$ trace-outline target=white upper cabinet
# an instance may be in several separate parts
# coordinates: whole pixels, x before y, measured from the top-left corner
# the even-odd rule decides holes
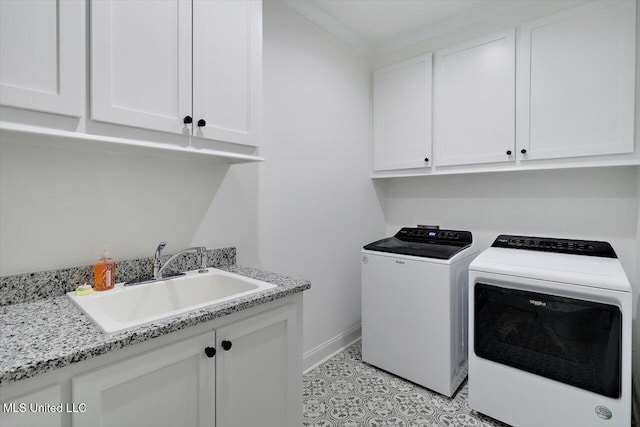
[[[85,70],[85,12],[84,1],[57,1],[1,0],[0,8],[0,105],[77,117],[83,116],[84,107],[83,90]]]
[[[217,1],[193,0],[93,0],[91,4],[91,70],[92,120],[105,122],[249,145],[258,145],[261,96],[262,8],[259,0],[223,0]]]
[[[459,165],[514,161],[513,152],[515,141],[515,30],[511,29],[493,35],[473,40],[435,53],[434,160],[436,166]]]
[[[91,116],[93,120],[176,133],[189,133],[183,121],[184,117],[191,114],[191,2],[182,0],[157,1],[153,0],[94,0],[91,4]]]
[[[374,72],[374,136],[373,167],[374,171],[429,167],[431,160],[431,121],[432,99],[432,55],[428,54],[379,69]]]
[[[193,116],[195,127],[194,136],[249,145],[259,145],[262,62],[262,2],[254,0],[193,0]],[[198,126],[199,120],[204,120],[205,126]]]
[[[634,151],[635,37],[636,1],[613,2],[605,1],[591,4],[537,20],[522,26],[519,63],[518,102],[518,155],[522,155],[522,160],[544,159],[626,153]]]

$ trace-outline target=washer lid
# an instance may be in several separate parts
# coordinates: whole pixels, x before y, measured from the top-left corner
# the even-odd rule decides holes
[[[492,247],[484,251],[472,261],[469,270],[474,271],[537,279],[556,282],[631,292],[631,286],[621,264],[617,258],[600,257],[548,252]]]
[[[399,254],[438,259],[450,259],[458,253],[471,246],[472,240],[471,232],[455,230],[438,230],[404,227],[395,236],[376,241],[365,246],[364,249],[368,250]]]

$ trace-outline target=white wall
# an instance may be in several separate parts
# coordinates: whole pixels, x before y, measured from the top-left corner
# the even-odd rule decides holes
[[[37,138],[3,136],[0,148],[0,275],[6,275],[46,270],[70,266],[91,264],[99,258],[104,245],[108,244],[114,259],[128,259],[153,255],[157,242],[168,241],[166,252],[170,253],[194,244],[218,247],[233,245],[238,247],[239,261],[257,259],[256,165],[236,166],[217,165],[202,161],[135,155],[59,146]]]
[[[264,95],[263,120],[264,138],[260,153],[269,161],[259,166],[259,243],[262,268],[312,280],[312,289],[304,294],[304,348],[305,352],[359,325],[360,321],[360,250],[363,245],[381,236],[384,229],[384,219],[374,186],[369,178],[371,129],[369,64],[367,59],[277,2],[264,2]]]
[[[636,277],[634,291],[635,306],[633,337],[633,367],[632,367],[634,378],[636,409],[636,420],[640,412],[640,167],[637,167],[637,173],[638,205],[638,214],[636,232],[636,263]]]
[[[202,215],[199,225],[189,245],[204,245],[208,247],[216,248],[233,246],[237,248],[237,263],[242,265],[259,267],[258,238],[258,204],[260,187],[258,181],[258,165],[254,163],[248,164],[237,164],[229,167],[219,183],[215,176],[203,182],[204,195],[214,193],[214,197]],[[221,170],[222,166],[213,166],[212,175]],[[203,197],[201,193],[196,197]]]
[[[636,259],[638,263],[634,291],[635,311],[634,315],[633,344],[633,350],[632,367],[634,380],[632,383],[634,386],[635,405],[634,410],[637,425],[640,415],[640,167],[638,167],[638,215],[636,241],[637,246],[636,255]],[[640,24],[640,8],[637,3],[636,18],[636,94],[635,117],[635,145],[640,144]]]

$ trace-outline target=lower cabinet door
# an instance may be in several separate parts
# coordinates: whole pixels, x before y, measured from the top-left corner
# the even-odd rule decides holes
[[[221,427],[237,427],[241,426],[270,427],[300,426],[302,422],[301,415],[301,387],[302,375],[296,305],[288,305],[278,309],[240,321],[216,330],[217,340],[216,370],[217,374],[216,391],[216,426]]]
[[[75,407],[68,402],[64,402],[62,388],[60,384],[53,384],[14,398],[7,398],[0,392],[0,405],[2,405],[0,414],[0,425],[3,427],[60,427],[64,425],[65,412],[71,410]],[[48,410],[48,408],[57,408],[54,410]],[[57,409],[60,408],[60,413]]]
[[[154,351],[149,352],[73,378],[72,383],[72,401],[77,404],[82,403],[86,404],[86,412],[73,414],[72,425],[76,427],[83,426],[125,427],[160,426],[215,426],[215,359],[211,350],[205,351],[207,347],[213,348],[215,344],[215,331],[203,334]]]

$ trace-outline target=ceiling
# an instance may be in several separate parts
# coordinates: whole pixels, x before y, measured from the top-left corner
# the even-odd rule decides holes
[[[370,43],[380,43],[408,32],[412,32],[433,24],[438,21],[471,11],[492,2],[492,0],[354,0],[307,0],[312,4],[353,31],[357,35]]]
[[[373,56],[389,52],[449,31],[453,31],[466,26],[523,8],[539,6],[543,3],[557,5],[575,3],[580,1],[556,0],[280,0],[285,4],[316,24],[345,41],[368,56]]]

